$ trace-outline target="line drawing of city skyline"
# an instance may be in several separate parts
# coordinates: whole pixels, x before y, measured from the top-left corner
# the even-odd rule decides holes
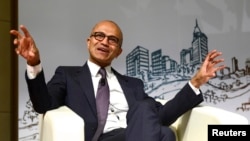
[[[190,79],[199,68],[199,67],[204,60],[209,50],[208,47],[208,38],[205,33],[202,32],[198,24],[198,20],[196,19],[194,28],[193,33],[193,38],[191,42],[191,47],[182,49],[179,54],[180,54],[180,63],[170,57],[170,56],[162,54],[162,49],[158,49],[154,51],[150,54],[149,49],[143,47],[139,45],[135,47],[132,51],[127,54],[126,59],[126,75],[142,79],[145,85],[145,91],[152,97],[164,99],[168,95],[181,89],[181,87],[184,83],[173,88],[171,85],[177,85],[174,83],[186,82]],[[250,76],[250,58],[246,58],[245,62],[245,68],[239,68],[239,63],[237,57],[231,57],[231,66],[224,69],[216,73],[216,76],[207,83],[206,86],[211,87],[204,91],[203,95],[206,103],[211,103],[215,104],[219,102],[224,102],[228,99],[234,98],[249,94]],[[237,107],[234,108],[240,110],[244,111],[250,111],[250,95],[249,99],[243,100],[241,104]],[[170,86],[170,90],[165,88],[162,92],[155,93],[156,89],[157,91],[164,85]],[[236,95],[232,96],[225,93],[233,92]],[[222,91],[221,94],[214,92],[219,90]]]

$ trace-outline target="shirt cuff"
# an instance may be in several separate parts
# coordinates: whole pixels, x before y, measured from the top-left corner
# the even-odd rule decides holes
[[[35,65],[37,66],[31,66],[27,64],[27,74],[29,79],[32,79],[36,78],[37,75],[42,71],[42,67],[41,64]]]
[[[200,93],[200,90],[192,85],[190,81],[188,83],[189,85],[196,94],[197,95],[201,94]]]

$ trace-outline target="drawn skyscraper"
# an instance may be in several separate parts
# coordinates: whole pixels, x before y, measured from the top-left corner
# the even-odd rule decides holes
[[[192,49],[192,56],[191,65],[193,66],[201,64],[204,60],[208,52],[208,47],[207,36],[203,33],[201,31],[198,25],[198,22],[196,18],[196,23],[193,34]]]
[[[143,71],[149,71],[149,53],[148,49],[146,49],[140,46],[138,46],[132,50],[126,57],[126,61],[127,75],[130,76],[137,76]]]
[[[152,74],[156,76],[162,75],[162,69],[163,71],[162,66],[162,50],[160,49],[158,50],[157,50],[151,53],[151,59],[152,65],[151,63],[152,67]]]

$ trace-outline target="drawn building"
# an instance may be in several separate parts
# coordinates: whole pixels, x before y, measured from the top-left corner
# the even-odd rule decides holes
[[[207,37],[203,32],[201,32],[200,28],[199,28],[197,20],[196,19],[196,24],[194,28],[193,36],[192,47],[192,56],[191,65],[193,66],[201,64],[204,60],[208,52],[208,48]]]
[[[126,57],[126,72],[128,76],[137,76],[143,71],[149,71],[149,53],[148,49],[145,48],[140,46],[136,46]]]
[[[162,55],[162,70],[164,74],[168,74],[171,73],[176,72],[177,66],[178,65],[176,61],[172,59],[168,56],[164,55],[163,57]]]
[[[194,28],[193,35],[192,46],[190,48],[186,49],[182,49],[180,53],[180,64],[183,65],[188,65],[188,64],[192,66],[200,65],[204,60],[208,52],[208,45],[207,40],[208,40],[206,35],[201,31],[198,25],[198,23],[196,19],[196,24]]]
[[[162,50],[160,49],[158,50],[157,50],[151,53],[151,59],[152,65],[151,63],[152,71],[152,75],[156,76],[160,76],[171,73],[176,71],[177,67],[177,62],[169,57],[168,55],[162,55]]]
[[[152,75],[157,76],[162,75],[163,71],[162,66],[162,50],[160,49],[158,50],[157,50],[151,53],[151,59],[152,65],[151,63],[152,69]]]
[[[250,75],[250,58],[247,58],[245,62],[245,65],[246,75]]]
[[[238,60],[234,57],[233,56],[231,63],[232,61],[232,72],[235,72],[239,70],[238,65]]]
[[[192,51],[193,51],[191,47],[188,49],[182,49],[180,53],[180,64],[183,65],[191,64],[192,59],[193,61],[192,53],[193,55]]]

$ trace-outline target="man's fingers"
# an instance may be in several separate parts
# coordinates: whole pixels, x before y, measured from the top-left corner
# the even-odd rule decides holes
[[[29,32],[25,26],[24,25],[20,25],[20,28],[23,32],[25,37],[30,37],[31,36]]]
[[[215,65],[219,63],[224,61],[224,59],[214,59],[217,57],[222,55],[222,52],[220,52],[216,50],[213,50],[208,53],[206,58],[204,62],[206,66],[207,65],[210,64],[214,66]]]
[[[210,61],[212,61],[217,57],[223,54],[221,53],[223,52],[221,52],[215,51],[211,52],[209,59],[210,57]]]
[[[25,26],[24,25],[20,25],[20,29],[21,29],[25,37],[31,37],[30,33],[29,32]],[[19,39],[23,37],[23,36],[19,31],[15,30],[11,30],[10,33],[15,36]]]
[[[19,43],[18,39],[16,37],[13,42],[15,44],[13,45],[18,45]]]
[[[225,61],[223,60],[225,59],[219,59],[211,61],[211,64],[215,64],[214,65],[218,64]]]
[[[216,71],[218,71],[223,69],[227,66],[223,65],[220,65],[219,68],[218,66]]]
[[[23,36],[16,30],[11,30],[10,33],[15,36],[17,37],[15,38],[21,38]]]

